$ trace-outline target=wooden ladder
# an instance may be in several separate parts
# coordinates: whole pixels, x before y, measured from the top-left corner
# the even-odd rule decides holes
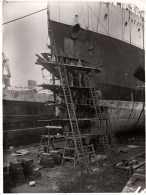
[[[118,153],[118,149],[115,135],[114,134],[113,130],[109,116],[107,109],[106,107],[105,109],[105,114],[106,120],[108,131],[107,132],[110,137],[111,143],[112,149],[113,147],[114,152]]]
[[[106,157],[108,164],[112,164],[113,158],[112,160],[111,150],[108,139],[107,134],[107,129],[108,131],[107,125],[104,125],[104,120],[108,121],[107,120],[107,118],[104,119],[102,115],[101,108],[99,105],[99,102],[97,94],[95,88],[94,82],[92,77],[90,76],[92,75],[89,75],[87,76],[89,83],[91,95],[93,102],[93,103],[95,110],[96,117],[98,122],[101,133],[101,136],[104,149],[106,156]]]
[[[87,169],[88,165],[87,159],[85,154],[83,145],[80,131],[78,126],[78,122],[76,116],[75,110],[72,98],[68,81],[65,65],[60,65],[62,64],[58,65],[60,76],[61,81],[63,89],[64,97],[65,97],[65,101],[67,108],[69,118],[72,132],[73,140],[74,140],[75,150],[77,158],[77,162],[78,161],[80,165],[85,165]],[[66,150],[69,150],[69,148],[67,147],[64,148],[63,161],[69,157],[65,156]],[[71,149],[72,151],[72,148]]]

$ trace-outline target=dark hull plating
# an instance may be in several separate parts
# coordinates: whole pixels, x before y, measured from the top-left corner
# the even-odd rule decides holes
[[[145,97],[143,83],[134,77],[133,74],[139,65],[144,64],[144,50],[120,40],[113,38],[109,36],[89,31],[89,30],[80,29],[75,40],[71,36],[72,30],[72,26],[53,21],[50,21],[50,23],[57,50],[57,56],[63,55],[70,58],[75,58],[80,59],[86,61],[89,66],[94,67],[101,67],[103,72],[94,75],[94,80],[96,87],[100,89],[102,93],[102,96],[108,108],[109,114],[113,128],[114,132],[131,132],[135,129],[141,130],[142,129],[144,130],[145,121],[144,120],[144,103]],[[96,124],[95,126],[95,132],[97,131]]]
[[[144,62],[144,50],[117,39],[108,36],[93,32],[87,30],[81,29],[77,39],[73,40],[70,35],[71,27],[68,25],[62,24],[57,22],[51,21],[53,35],[54,35],[55,44],[57,48],[57,54],[60,55],[69,56],[67,57],[82,59],[88,62],[91,66],[98,67],[102,67],[103,71],[99,74],[95,76],[95,81],[97,86],[101,82],[101,87],[104,94],[104,99],[115,100],[124,100],[144,101],[144,91],[141,87],[143,83],[134,77],[133,78],[133,74],[139,65]],[[89,51],[91,47],[94,50]],[[131,100],[131,95],[132,94],[132,99]]]

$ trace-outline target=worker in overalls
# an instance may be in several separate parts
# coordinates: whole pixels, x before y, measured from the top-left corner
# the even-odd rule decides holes
[[[86,77],[85,73],[82,73],[81,76],[81,83],[82,87],[85,87],[85,81]]]
[[[73,76],[73,84],[74,86],[78,86],[78,72],[79,71],[75,70]]]
[[[78,86],[81,87],[82,87],[81,82],[81,77],[82,77],[81,73],[78,73]]]
[[[72,86],[73,86],[73,76],[69,71],[68,73],[68,77],[69,85]]]

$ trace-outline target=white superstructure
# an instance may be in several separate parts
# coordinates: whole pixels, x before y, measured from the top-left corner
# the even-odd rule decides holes
[[[143,17],[144,13],[131,6],[131,8],[125,5],[121,6],[116,6],[110,3],[101,2],[87,2],[89,3],[83,2],[82,3],[76,2],[63,2],[59,3],[55,2],[57,3],[50,3],[49,5],[50,15],[50,19],[54,21],[55,21],[69,25],[74,25],[77,20],[81,27],[81,28],[90,30],[91,31],[107,35],[131,44],[143,49],[144,47],[144,24]]]

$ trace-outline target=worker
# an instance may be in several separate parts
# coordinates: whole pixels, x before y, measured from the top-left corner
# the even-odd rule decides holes
[[[61,96],[60,98],[57,94],[56,100],[58,104],[61,104],[62,101]]]
[[[77,62],[74,60],[70,60],[70,65],[77,65]]]
[[[78,86],[81,87],[82,87],[81,82],[81,77],[82,77],[81,73],[78,73]]]
[[[74,64],[72,60],[70,60],[70,65],[74,65]]]
[[[51,60],[52,62],[56,61],[55,55],[52,55]]]
[[[102,97],[102,95],[100,90],[96,90],[96,92],[98,99],[101,99]]]
[[[63,131],[64,129],[64,133],[62,133],[66,136],[69,136],[69,128],[70,124],[69,123],[65,123],[67,124],[64,124]]]
[[[80,59],[78,61],[78,66],[82,66],[82,63]]]
[[[74,86],[78,86],[81,87],[81,73],[77,73],[79,72],[76,70],[74,76]]]
[[[85,87],[85,78],[86,76],[83,72],[81,75],[81,83],[82,87]]]
[[[81,95],[81,101],[80,99],[81,103],[82,104],[86,104],[87,102],[86,92],[83,92]]]
[[[68,73],[68,77],[69,85],[72,86],[73,86],[73,76],[69,71]]]
[[[68,58],[66,58],[66,64],[70,64],[70,62]]]
[[[84,78],[85,86],[88,86],[89,85],[88,78],[87,74],[84,74]]]
[[[73,76],[73,84],[74,86],[78,86],[78,72],[79,71],[75,70]]]
[[[78,92],[74,91],[72,93],[72,98],[74,103],[77,103],[77,99],[78,101],[77,97],[77,93]]]
[[[78,103],[80,104],[84,104],[83,101],[84,103],[84,98],[85,98],[83,93],[80,93],[79,91],[78,99]]]
[[[55,106],[55,114],[56,118],[59,118],[60,114],[60,110],[59,110],[58,106]]]
[[[68,118],[67,110],[65,106],[60,106],[59,118],[65,119]]]

